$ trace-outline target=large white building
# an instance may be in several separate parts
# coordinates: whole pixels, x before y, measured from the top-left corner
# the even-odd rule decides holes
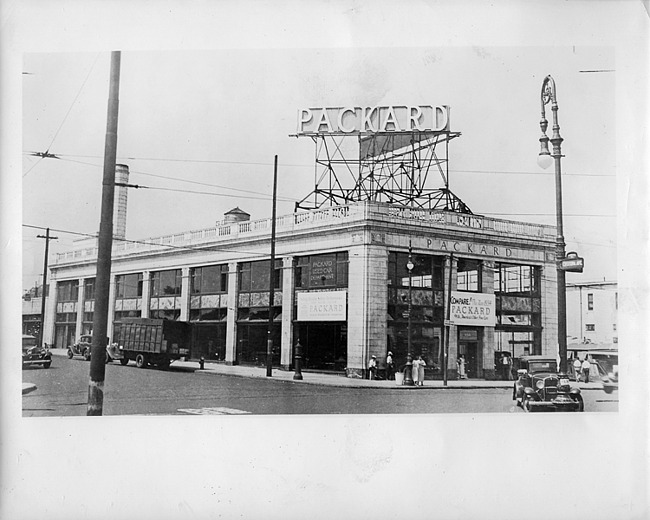
[[[429,377],[441,377],[446,330],[449,323],[447,368],[450,378],[455,375],[457,356],[464,354],[469,363],[469,377],[495,378],[495,359],[503,350],[517,356],[527,353],[555,354],[557,342],[555,228],[446,211],[415,209],[387,203],[363,202],[297,212],[276,218],[276,262],[273,272],[274,295],[273,312],[274,365],[291,369],[296,342],[303,346],[305,368],[345,372],[350,377],[364,377],[371,355],[376,355],[381,364],[390,350],[399,364],[406,362],[410,320],[411,354],[424,356]],[[265,364],[269,316],[271,219],[253,220],[238,208],[216,224],[203,229],[137,241],[115,240],[113,245],[110,296],[109,338],[115,322],[125,317],[154,317],[188,321],[193,324],[192,357],[230,364]],[[62,348],[92,329],[97,252],[95,239],[80,240],[74,250],[58,255],[51,264],[50,291],[44,341]],[[409,276],[409,246],[413,266]]]

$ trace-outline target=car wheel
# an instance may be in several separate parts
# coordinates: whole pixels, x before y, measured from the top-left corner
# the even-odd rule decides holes
[[[613,387],[609,386],[604,386],[603,388],[605,392],[605,393],[610,394],[613,392]]]
[[[83,355],[83,356],[86,361],[90,361],[91,359],[91,352],[88,348],[84,350]]]
[[[144,357],[142,354],[138,354],[136,357],[136,364],[137,368],[145,368],[146,366],[145,358]]]
[[[47,369],[50,368],[51,364],[51,361],[49,361],[45,363],[44,362],[43,367]]]
[[[126,366],[128,364],[129,360],[127,357],[123,357],[120,361],[121,365]]]
[[[516,385],[513,386],[512,400],[516,400]]]
[[[72,359],[74,354],[73,353],[71,349],[68,349],[67,352],[67,357],[70,359]]]
[[[573,399],[579,403],[578,412],[584,412],[584,402],[581,396],[577,396]]]

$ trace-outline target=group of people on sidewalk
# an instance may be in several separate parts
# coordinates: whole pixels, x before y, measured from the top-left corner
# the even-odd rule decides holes
[[[587,356],[582,362],[577,356],[573,362],[575,382],[580,382],[581,374],[585,383],[589,383],[591,367],[591,363]]]
[[[426,363],[420,354],[412,363],[411,373],[413,382],[417,386],[423,386],[424,384],[425,369]],[[388,351],[386,359],[386,380],[395,380],[395,373],[396,371],[392,352]],[[368,366],[369,374],[368,378],[372,380],[377,379],[378,366],[376,356],[372,355]],[[408,370],[408,366],[405,366],[404,371]]]

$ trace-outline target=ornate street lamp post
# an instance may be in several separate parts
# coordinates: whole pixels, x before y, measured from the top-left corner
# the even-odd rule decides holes
[[[412,271],[414,267],[412,259],[412,252],[411,243],[409,240],[409,254],[406,266],[408,271],[409,282],[408,293],[408,312],[407,341],[407,359],[405,367],[404,381],[404,385],[409,386],[413,386],[414,382],[412,378],[412,350],[411,346],[412,328]]]
[[[541,149],[538,158],[538,165],[546,170],[554,161],[555,167],[557,236],[556,242],[557,290],[558,312],[558,345],[560,361],[560,371],[566,373],[567,369],[566,309],[566,296],[565,273],[560,263],[565,257],[565,243],[563,233],[563,220],[561,174],[561,144],[563,140],[559,133],[560,129],[557,116],[558,108],[555,83],[552,77],[548,74],[543,82],[541,90],[541,118],[540,125],[542,132],[540,139]],[[551,102],[553,123],[551,139],[546,134],[548,123],[545,113],[545,106]],[[553,149],[551,154],[549,150],[548,143],[550,139]]]

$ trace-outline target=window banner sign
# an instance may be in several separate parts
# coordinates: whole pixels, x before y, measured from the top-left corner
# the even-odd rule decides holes
[[[495,303],[495,295],[491,294],[460,292],[458,291],[452,291],[450,301],[450,325],[456,325],[479,326],[495,326],[496,322]]]
[[[346,321],[346,299],[347,295],[346,291],[322,291],[318,292],[303,292],[297,294],[297,321]]]

